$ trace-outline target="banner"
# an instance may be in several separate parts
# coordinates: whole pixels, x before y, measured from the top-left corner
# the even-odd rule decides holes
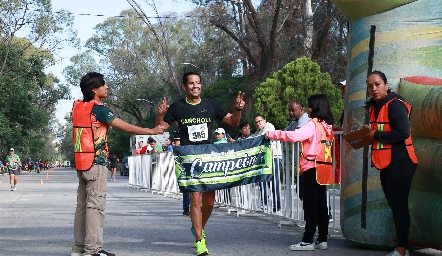
[[[180,146],[173,149],[177,180],[181,191],[184,192],[203,192],[228,188],[251,183],[270,181],[272,178],[272,154],[270,146],[270,140],[265,140],[263,135],[249,139],[229,143]]]

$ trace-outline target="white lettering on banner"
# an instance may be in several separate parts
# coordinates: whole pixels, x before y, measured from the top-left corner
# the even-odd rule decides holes
[[[195,165],[199,163],[199,166],[203,165],[202,164],[202,159],[200,158],[195,159],[192,163],[191,170],[190,168],[190,173],[191,177],[194,177],[194,173]]]
[[[195,177],[200,177],[204,173],[224,171],[224,176],[227,176],[228,171],[232,171],[236,169],[243,169],[254,165],[258,158],[255,156],[248,156],[247,153],[245,157],[233,160],[221,161],[215,161],[204,163],[201,158],[197,158],[193,160],[190,170],[190,174],[192,178]],[[200,175],[194,175],[196,166],[200,167],[203,166]]]

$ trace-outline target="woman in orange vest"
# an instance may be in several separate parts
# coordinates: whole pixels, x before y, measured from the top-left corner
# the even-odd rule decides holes
[[[327,242],[329,218],[326,194],[326,184],[334,184],[332,157],[332,146],[334,135],[333,129],[334,121],[327,98],[324,94],[316,94],[308,97],[307,113],[311,119],[303,126],[293,131],[283,131],[279,130],[266,132],[266,138],[276,140],[281,140],[287,142],[301,142],[300,171],[300,178],[302,182],[303,207],[306,224],[301,243],[290,245],[289,249],[295,251],[312,251],[316,249],[320,249],[324,250],[328,248]],[[318,227],[318,236],[317,241],[313,243],[316,227]]]
[[[79,184],[77,192],[77,204],[74,222],[74,241],[71,256],[92,256],[96,255],[105,256],[114,256],[115,254],[102,250],[103,242],[103,227],[105,220],[105,215],[108,155],[107,138],[107,132],[109,125],[117,129],[134,134],[159,134],[164,132],[164,126],[158,126],[152,129],[135,126],[127,123],[120,119],[107,107],[102,104],[101,100],[107,97],[107,91],[108,87],[105,82],[103,75],[95,72],[86,74],[81,80],[80,85],[83,96],[83,100],[78,100],[74,102],[74,106],[72,112],[73,132],[74,138],[74,152],[75,162]]]
[[[368,77],[366,81],[368,91],[371,97],[366,103],[370,117],[370,126],[365,125],[372,130],[366,137],[372,141],[372,165],[380,170],[380,179],[382,188],[393,214],[397,238],[397,242],[396,249],[387,256],[401,256],[410,255],[406,249],[410,225],[410,216],[408,206],[408,201],[409,193],[413,176],[417,167],[418,160],[415,154],[411,138],[410,120],[411,106],[399,95],[391,91],[388,87],[388,83],[385,74],[379,71],[373,71]]]

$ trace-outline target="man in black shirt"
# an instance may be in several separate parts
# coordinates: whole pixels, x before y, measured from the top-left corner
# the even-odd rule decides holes
[[[166,129],[176,121],[180,131],[181,146],[213,143],[213,122],[217,119],[233,127],[238,125],[241,118],[241,113],[245,104],[243,98],[245,94],[239,91],[235,103],[235,109],[233,114],[227,112],[216,100],[205,98],[200,98],[202,86],[199,73],[190,72],[184,74],[182,88],[186,93],[186,97],[172,103],[169,107],[166,103],[165,97],[158,108],[158,114],[156,124],[164,126]],[[203,229],[211,214],[214,205],[215,191],[201,192],[190,192],[190,202],[191,200],[190,214],[192,225],[192,231],[196,238],[195,244],[197,256],[208,255],[208,251],[205,242]]]

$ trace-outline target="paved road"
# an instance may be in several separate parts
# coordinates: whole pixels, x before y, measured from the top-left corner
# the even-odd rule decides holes
[[[76,200],[77,179],[75,171],[71,169],[55,169],[47,178],[46,174],[26,173],[19,176],[18,190],[10,191],[8,174],[0,176],[1,217],[0,222],[0,255],[24,256],[45,255],[70,255],[70,248],[73,238],[73,223]],[[180,200],[134,189],[128,186],[128,178],[119,176],[116,182],[108,181],[107,213],[104,231],[104,249],[122,256],[128,255],[145,256],[194,255],[193,238],[190,232],[190,219],[182,214],[182,205]],[[280,229],[277,224],[278,218],[270,216],[246,216],[238,217],[234,214],[228,214],[226,209],[216,208],[205,230],[207,235],[207,244],[211,255],[235,256],[242,255],[272,256],[287,255],[341,255],[376,256],[387,255],[387,251],[366,250],[355,247],[335,231],[329,241],[329,249],[324,251],[317,250],[313,252],[293,252],[288,249],[288,245],[301,241],[302,228],[284,224]],[[440,255],[440,251],[428,250],[411,252],[413,256]]]

